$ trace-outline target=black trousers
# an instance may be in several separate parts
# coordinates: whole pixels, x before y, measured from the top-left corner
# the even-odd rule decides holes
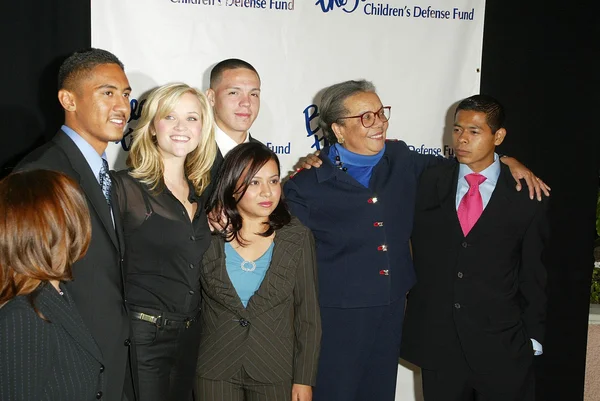
[[[313,391],[313,401],[394,401],[397,377],[399,352],[405,301],[403,298],[387,306],[346,309],[321,307],[321,315],[323,332],[317,379],[317,384]]]
[[[141,312],[156,316],[160,315],[174,321],[183,321],[187,318],[194,318],[189,325],[181,324],[158,325],[137,319],[132,319],[132,330],[136,347],[139,384],[139,401],[191,401],[194,383],[199,344],[200,326],[195,315],[189,316],[162,312],[147,308],[131,307],[132,312]]]
[[[533,367],[533,350],[531,355],[514,361],[514,365],[498,369],[493,372],[483,374],[472,371],[464,357],[457,358],[446,368],[435,370],[422,369],[423,393],[425,401],[535,401],[535,383]]]

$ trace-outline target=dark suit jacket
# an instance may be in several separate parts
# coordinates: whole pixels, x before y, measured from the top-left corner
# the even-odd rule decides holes
[[[35,298],[35,306],[49,322],[43,320],[36,313],[27,296],[18,296],[0,308],[0,371],[2,377],[0,381],[0,400],[5,401],[77,401],[96,400],[98,394],[102,395],[105,391],[104,370],[102,354],[80,316],[67,290],[62,297],[50,284],[46,284],[38,292]]]
[[[64,173],[78,182],[88,201],[92,227],[92,238],[86,256],[73,265],[73,281],[65,283],[83,319],[103,354],[105,365],[106,386],[105,399],[120,401],[122,395],[128,357],[130,328],[124,298],[124,279],[122,267],[122,257],[123,245],[117,232],[121,232],[121,221],[118,207],[113,207],[114,227],[109,208],[97,180],[83,155],[73,141],[64,132],[60,131],[51,141],[31,153],[17,166],[16,170],[46,169]]]
[[[517,192],[508,168],[502,164],[500,176],[490,201],[472,230],[464,237],[458,220],[455,202],[459,166],[441,166],[426,172],[422,176],[417,194],[412,244],[418,284],[409,293],[402,344],[402,357],[426,369],[446,368],[452,358],[464,356],[471,368],[480,374],[514,365],[518,359],[530,364],[533,353],[530,337],[543,344],[546,301],[545,289],[546,271],[541,259],[547,228],[545,216],[545,203],[530,200],[526,190]]]
[[[243,368],[253,379],[266,383],[274,383],[290,380],[297,384],[315,385],[317,365],[320,347],[321,326],[315,279],[316,267],[312,233],[295,218],[291,223],[276,231],[271,263],[262,283],[245,308],[230,280],[225,266],[224,240],[215,235],[204,257],[201,276],[203,296],[201,319],[201,341],[196,374],[202,377],[215,380],[227,380]]]
[[[411,233],[416,189],[419,176],[426,167],[440,163],[456,163],[429,155],[422,155],[410,150],[403,141],[387,141],[384,155],[374,169],[367,189],[348,174],[335,167],[329,159],[329,147],[324,148],[320,155],[323,162],[321,167],[301,171],[288,180],[284,186],[285,197],[292,213],[311,229],[315,237],[318,263],[320,306],[324,307],[351,308],[387,305],[404,297],[416,280],[409,249],[409,240]]]

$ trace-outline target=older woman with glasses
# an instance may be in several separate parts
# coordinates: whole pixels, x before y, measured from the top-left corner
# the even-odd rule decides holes
[[[322,167],[300,171],[285,183],[284,192],[291,211],[313,232],[316,244],[320,302],[323,336],[314,401],[394,401],[403,316],[406,294],[416,281],[409,247],[417,182],[424,169],[440,163],[455,163],[441,157],[420,154],[410,150],[403,141],[386,141],[391,107],[383,105],[372,84],[366,81],[348,81],[331,86],[323,93],[320,111],[320,124],[330,145],[321,152]],[[512,158],[514,177],[531,173]]]

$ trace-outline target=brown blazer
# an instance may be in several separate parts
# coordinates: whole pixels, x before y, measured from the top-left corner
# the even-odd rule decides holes
[[[210,246],[204,256],[201,276],[202,288],[201,339],[197,370],[199,377],[215,380],[227,380],[243,368],[255,380],[266,383],[275,383],[289,380],[298,384],[315,385],[321,334],[321,325],[316,283],[316,266],[313,235],[309,230],[294,217],[291,223],[276,232],[271,263],[262,283],[245,308],[230,280],[226,270],[223,238],[214,235]]]

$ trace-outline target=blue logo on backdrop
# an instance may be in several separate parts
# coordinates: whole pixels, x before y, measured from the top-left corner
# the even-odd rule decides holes
[[[316,104],[312,104],[307,106],[303,111],[305,122],[305,128],[307,133],[307,137],[312,139],[311,148],[315,148],[317,150],[321,150],[321,142],[323,142],[323,146],[327,146],[328,142],[325,138],[320,128],[317,123],[318,120],[315,120],[319,115],[318,111],[318,107]],[[315,124],[315,128],[310,127]],[[315,121],[313,124],[314,119]]]
[[[291,142],[287,142],[287,144],[283,145],[275,145],[275,144],[271,142],[267,142],[266,145],[267,147],[277,154],[290,154],[291,152]]]
[[[439,147],[428,147],[426,144],[416,145],[409,144],[407,145],[410,150],[420,154],[429,155],[452,157],[454,156],[454,152],[453,148],[447,145],[443,145],[443,149]]]
[[[320,7],[323,13],[327,13],[336,9],[340,9],[346,13],[351,13],[361,9],[361,4],[364,15],[401,17],[412,18],[436,19],[459,20],[474,20],[474,7],[470,10],[461,10],[456,7],[449,9],[436,9],[429,6],[426,8],[419,6],[407,6],[395,7],[387,3],[380,3],[368,2],[368,0],[317,0],[315,5]]]
[[[265,10],[269,9],[271,10],[290,11],[294,10],[294,0],[285,1],[287,0],[170,0],[171,3],[182,4],[186,4],[202,6],[230,7]]]
[[[133,97],[130,101],[130,105],[131,111],[130,117],[127,123],[138,120],[141,116],[142,110],[145,103],[147,99],[143,99],[139,101]],[[128,127],[127,131],[125,132],[123,137],[121,141],[117,142],[121,144],[123,150],[128,151],[130,150],[133,138],[132,136],[133,128]]]

